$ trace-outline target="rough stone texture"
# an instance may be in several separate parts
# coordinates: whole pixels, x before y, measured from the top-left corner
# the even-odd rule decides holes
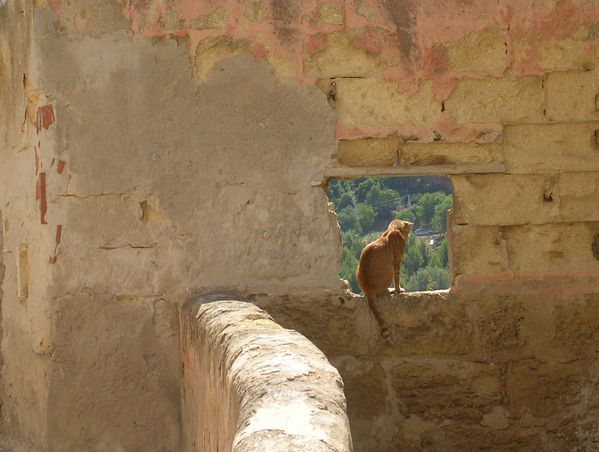
[[[599,278],[599,262],[593,254],[592,244],[595,236],[599,233],[599,224],[595,222],[582,222],[580,223],[563,223],[547,225],[506,226],[499,227],[493,226],[452,226],[452,241],[454,265],[453,270],[457,278],[462,282],[469,279],[473,281],[479,278],[501,278],[508,275],[526,279],[541,279],[545,276],[568,278]]]
[[[217,62],[223,60],[237,56],[245,53],[250,54],[250,40],[234,40],[227,36],[222,37],[206,38],[198,43],[195,51],[194,72],[194,76],[200,80],[205,80],[209,72]]]
[[[589,207],[593,205],[599,200],[599,172],[581,172],[579,173],[564,173],[559,175],[558,184],[560,216],[565,221],[599,221],[599,213]]]
[[[384,80],[352,78],[353,79],[337,79],[336,84],[336,109],[338,120],[345,124],[355,126],[361,125],[376,126],[383,126],[406,122],[419,124],[432,122],[440,118],[441,112],[441,102],[435,98],[431,83],[423,83],[415,94],[402,93],[398,92],[396,83]]]
[[[416,415],[423,419],[456,419],[460,421],[481,421],[484,415],[491,412],[493,408],[501,403],[501,392],[500,369],[486,364],[465,363],[458,361],[436,360],[434,364],[417,361],[406,361],[390,368],[391,383],[399,403],[399,411],[406,417]]]
[[[400,165],[436,165],[459,164],[478,164],[499,163],[503,163],[502,150],[501,145],[497,143],[482,144],[474,143],[408,143],[400,146],[399,153],[399,161]]]
[[[340,141],[338,147],[336,154],[336,159],[343,165],[360,167],[361,166],[393,166],[397,160],[399,143],[399,139],[395,138],[389,138],[387,139],[372,139],[344,140]]]
[[[184,368],[183,401],[184,451],[220,450],[245,451],[275,451],[304,450],[350,452],[352,448],[342,381],[336,369],[331,366],[322,352],[303,336],[294,331],[284,329],[272,321],[271,317],[253,304],[235,301],[204,302],[188,302],[181,311],[181,338]]]
[[[599,90],[599,78],[596,71],[589,70],[582,72],[556,72],[548,74],[545,85],[547,103],[546,108],[546,114],[548,119],[554,121],[576,121],[593,120],[599,118],[599,106],[598,102]],[[573,132],[572,136],[577,136]]]
[[[561,34],[563,36],[548,37],[547,30],[541,30],[543,33],[525,33],[520,36],[512,36],[512,43],[514,58],[513,67],[519,72],[548,72],[578,70],[591,70],[597,68],[597,58],[599,54],[599,46],[596,39],[597,34],[595,25],[597,12],[590,10],[591,2],[580,2],[579,7],[567,12],[562,11],[563,16],[559,17],[557,15],[559,8],[549,15],[549,23],[553,23],[556,28],[564,25],[564,21],[574,20],[565,27],[572,35]],[[583,25],[584,20],[579,20],[577,25],[575,16],[583,17],[585,12],[592,23]]]
[[[345,383],[349,417],[356,450],[463,450],[501,447],[516,450],[561,448],[564,443],[592,448],[593,430],[599,427],[592,407],[599,405],[596,387],[596,337],[597,317],[593,315],[599,300],[594,293],[564,296],[558,291],[524,295],[505,295],[483,294],[475,296],[454,292],[441,291],[404,294],[381,298],[379,304],[383,315],[393,323],[394,344],[388,345],[381,339],[374,319],[361,297],[332,293],[322,298],[301,294],[281,298],[258,295],[252,298],[286,328],[294,328],[316,341],[338,369]],[[322,322],[335,320],[336,312],[344,312],[345,323],[333,323],[323,332]],[[358,337],[349,343],[345,337]]]
[[[499,27],[495,25],[476,32],[471,32],[467,34],[459,40],[451,43],[442,49],[443,54],[449,60],[449,66],[453,71],[460,72],[472,72],[494,74],[504,68],[507,62],[507,58],[504,32]]]
[[[390,47],[385,42],[393,39],[386,30],[368,28],[349,32],[339,32],[328,34],[322,34],[311,36],[306,42],[304,52],[304,73],[308,76],[323,78],[358,77],[370,76],[396,64],[399,57],[384,51]]]
[[[512,363],[508,366],[507,379],[507,386],[508,408],[511,415],[515,417],[546,417],[557,413],[569,407],[583,403],[584,391],[582,390],[588,377],[590,363],[586,361],[577,361],[544,363],[534,359],[529,359]],[[559,387],[559,391],[554,391],[555,387]]]
[[[563,123],[547,125],[517,125],[504,127],[504,148],[506,169],[513,174],[549,173],[554,172],[599,170],[599,145],[596,140],[595,132],[599,127],[599,122],[590,122],[586,123]],[[565,102],[560,102],[561,106]]]
[[[543,80],[539,77],[503,78],[486,77],[482,79],[466,78],[462,79],[445,103],[445,108],[456,122],[461,123],[472,122],[517,123],[522,122],[526,123],[543,121],[544,95]]]
[[[451,176],[454,189],[453,218],[456,224],[481,225],[542,224],[551,223],[559,217],[559,206],[557,202],[549,202],[543,199],[552,192],[555,182],[553,177],[542,175],[468,175],[464,176]]]

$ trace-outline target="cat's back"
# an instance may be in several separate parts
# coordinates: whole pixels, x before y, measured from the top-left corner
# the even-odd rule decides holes
[[[392,256],[389,248],[389,244],[386,237],[381,237],[369,243],[363,250],[362,250],[356,275],[358,284],[363,291],[385,289],[393,279],[393,273]]]

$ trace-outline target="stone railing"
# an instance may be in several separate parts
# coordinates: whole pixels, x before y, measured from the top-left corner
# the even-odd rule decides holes
[[[217,301],[206,303],[196,301],[185,304],[181,311],[181,340],[184,371],[183,392],[183,430],[185,451],[285,451],[294,450],[317,451],[352,451],[352,444],[341,377],[319,349],[298,332],[285,329],[274,322],[268,314],[251,303],[235,301]]]

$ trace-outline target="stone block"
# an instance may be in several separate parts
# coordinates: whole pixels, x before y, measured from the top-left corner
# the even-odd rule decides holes
[[[593,207],[598,205],[599,201],[599,172],[584,172],[579,173],[560,173],[557,185],[558,189],[560,217],[562,221],[599,221],[599,210]]]
[[[197,30],[212,29],[223,29],[227,21],[227,13],[226,9],[222,6],[221,6],[214,9],[214,10],[207,14],[202,15],[190,21],[190,28]]]
[[[324,78],[349,77],[361,77],[368,76],[381,71],[398,63],[398,57],[392,53],[392,37],[384,30],[376,28],[365,28],[349,31],[317,34],[309,37],[304,45],[304,72],[306,76]]]
[[[562,303],[557,304],[554,309],[552,315],[554,333],[552,338],[551,347],[562,349],[569,357],[590,357],[595,356],[599,339],[599,295],[589,295],[581,300],[570,298]]]
[[[450,225],[451,241],[450,239],[451,270],[456,279],[455,283],[459,285],[460,279],[468,279],[478,275],[493,275],[508,272],[507,244],[499,227],[485,226],[481,227],[466,225]]]
[[[542,125],[520,125],[506,126],[504,130],[504,147],[505,163],[507,171],[512,174],[577,171],[599,170],[599,145],[596,140],[595,131],[599,129],[599,122],[589,122],[587,123],[566,123]]]
[[[460,175],[451,177],[454,190],[454,195],[452,211],[452,218],[455,223],[465,225],[501,225],[542,224],[555,221],[559,216],[559,210],[558,203],[550,201],[550,196],[555,190],[555,180],[549,176],[537,175],[506,175],[491,174],[487,175]]]
[[[544,92],[542,84],[542,78],[528,76],[516,78],[500,78],[486,77],[481,79],[463,78],[445,102],[445,108],[457,123],[500,123],[505,124],[527,122],[539,122],[544,120]]]
[[[368,420],[385,414],[388,394],[387,383],[387,375],[380,363],[350,358],[335,362],[335,366],[339,371],[344,383],[344,389],[347,399],[347,405],[348,415],[350,419],[361,419]]]
[[[319,0],[315,6],[303,16],[303,21],[313,26],[321,24],[328,25],[340,25],[344,23],[345,17],[345,6],[343,0]]]
[[[266,56],[266,60],[273,68],[276,75],[283,78],[296,78],[298,71],[297,67],[298,65],[296,56],[292,53],[280,53],[277,51],[271,51],[269,50]]]
[[[337,79],[336,84],[336,109],[338,120],[347,125],[354,126],[366,125],[377,126],[395,125],[403,123],[423,124],[436,122],[441,116],[441,102],[435,97],[431,82],[423,82],[416,93],[412,94],[398,92],[396,83],[392,81],[381,80],[366,78],[352,78],[350,79]]]
[[[594,450],[599,442],[599,432],[598,425],[599,413],[592,409],[585,412],[586,416],[581,419],[581,416],[576,413],[572,413],[565,419],[560,422],[551,423],[548,427],[547,441],[549,450]]]
[[[379,297],[377,301],[383,316],[387,320],[395,345],[385,350],[392,354],[425,356],[430,355],[463,355],[472,351],[473,347],[474,325],[468,317],[464,305],[443,291],[437,292],[426,292],[406,293],[389,297]]]
[[[344,165],[357,167],[364,166],[392,166],[396,163],[399,144],[399,138],[389,138],[385,139],[370,139],[340,140],[336,156],[337,160]]]
[[[599,45],[593,37],[593,32],[590,28],[579,27],[579,36],[560,39],[549,39],[545,37],[528,34],[512,40],[514,51],[514,66],[518,72],[548,72],[578,70],[587,70],[596,68],[599,57]]]
[[[534,277],[541,279],[546,275],[564,278],[584,279],[599,276],[599,262],[593,254],[594,239],[599,235],[599,223],[582,223],[558,223],[543,225],[530,225],[495,227],[452,226],[452,268],[459,282],[464,279],[474,281],[481,278],[515,277],[524,280]]]
[[[581,277],[593,274],[599,277],[599,262],[593,255],[593,245],[594,237],[599,235],[599,223],[585,223],[559,223],[543,225],[526,226],[517,226],[505,228],[503,235],[507,243],[508,265],[510,271],[516,274],[526,275],[535,274],[559,274],[572,277]]]
[[[524,319],[526,314],[526,307],[522,300],[506,298],[478,300],[477,327],[479,338],[479,345],[484,359],[495,360],[507,352],[511,358],[528,343],[528,339],[523,330]]]
[[[457,72],[473,72],[485,74],[492,74],[502,69],[507,63],[506,43],[506,38],[504,33],[499,26],[493,25],[478,31],[474,31],[466,34],[460,39],[445,46],[441,49],[442,53],[448,60],[450,70]]]
[[[457,422],[442,426],[441,429],[446,439],[445,444],[451,448],[450,450],[462,451],[499,450],[522,451],[545,450],[542,437],[536,430],[528,431],[517,426],[500,430],[493,430],[474,423]]]
[[[554,121],[561,121],[568,122],[575,121],[594,120],[599,119],[599,77],[596,71],[590,71],[568,72],[554,72],[547,75],[545,82],[546,98],[547,98],[546,113],[548,119]]]
[[[503,161],[500,143],[494,143],[483,144],[473,143],[442,143],[409,143],[401,145],[399,151],[399,161],[400,165],[451,165],[500,163]]]
[[[411,360],[402,362],[389,370],[391,385],[395,392],[401,414],[405,417],[418,416],[424,419],[457,420],[461,422],[470,421],[481,421],[484,415],[490,412],[502,401],[500,368],[491,364],[487,364],[439,359],[434,361],[429,360],[423,361]]]
[[[544,418],[558,413],[562,414],[584,400],[585,383],[588,378],[590,362],[581,360],[568,362],[543,362],[532,358],[509,363],[506,377],[508,409],[511,416],[517,418],[530,416]]]
[[[263,22],[271,17],[271,13],[269,8],[267,6],[267,2],[264,0],[245,0],[244,3],[245,10],[244,11],[244,16],[247,20],[251,22],[258,23]]]
[[[361,16],[368,21],[372,21],[375,16],[375,11],[374,6],[370,4],[368,0],[357,0],[355,3],[355,10],[357,14]]]
[[[236,40],[228,36],[224,35],[222,36],[205,38],[199,42],[195,50],[194,65],[194,77],[200,80],[205,80],[210,69],[219,61],[226,59],[245,53],[249,53],[251,44],[249,40]]]

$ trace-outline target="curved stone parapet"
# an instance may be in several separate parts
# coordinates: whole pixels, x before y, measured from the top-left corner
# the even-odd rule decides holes
[[[203,304],[197,301],[186,304],[181,311],[181,337],[184,381],[183,386],[183,434],[186,451],[312,451],[343,452],[353,450],[341,377],[318,348],[298,332],[286,329],[275,323],[267,313],[250,303],[235,301],[217,301]]]

